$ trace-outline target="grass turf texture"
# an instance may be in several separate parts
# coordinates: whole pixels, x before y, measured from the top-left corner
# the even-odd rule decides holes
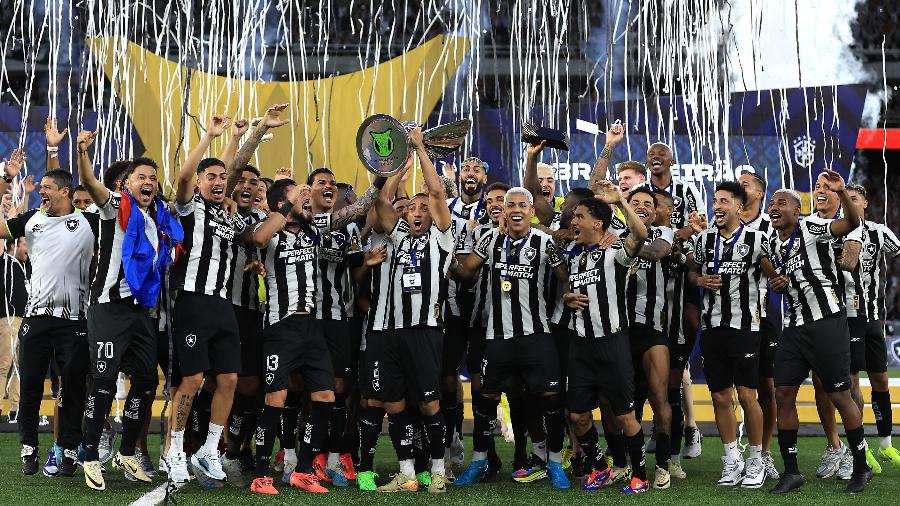
[[[582,502],[638,501],[643,504],[812,504],[863,503],[873,505],[898,504],[900,496],[900,470],[884,462],[882,474],[874,478],[862,496],[849,496],[843,492],[846,482],[816,479],[814,474],[826,441],[820,437],[800,437],[800,468],[809,482],[799,492],[780,497],[767,493],[776,483],[770,480],[760,491],[717,487],[715,483],[721,472],[722,445],[715,437],[706,437],[703,454],[699,459],[684,460],[683,464],[688,476],[687,480],[673,480],[672,489],[660,491],[652,490],[640,497],[621,497],[617,487],[590,493],[581,491],[572,480],[572,489],[565,491],[552,490],[548,480],[530,484],[518,484],[509,479],[512,446],[498,438],[498,449],[504,461],[500,482],[489,484],[477,484],[462,488],[450,486],[447,494],[431,496],[425,492],[386,494],[360,492],[353,481],[348,489],[333,489],[329,494],[313,495],[283,485],[277,480],[278,496],[261,496],[229,486],[213,490],[202,489],[193,481],[175,495],[180,506],[197,505],[254,504],[262,505],[295,504],[379,504],[395,505],[431,503],[464,505],[507,504],[573,505]],[[112,470],[106,474],[107,491],[97,493],[86,488],[81,470],[74,478],[48,478],[41,475],[26,477],[21,475],[18,436],[14,434],[1,434],[0,443],[0,504],[11,505],[43,504],[61,506],[88,504],[95,506],[128,504],[164,482],[158,477],[151,486],[127,481],[120,472]],[[397,469],[394,452],[387,437],[383,434],[378,449],[376,465],[380,484],[386,482]],[[50,443],[49,436],[41,434],[42,466]],[[647,460],[651,484],[654,458],[651,454]],[[781,466],[775,442],[773,448],[779,470]],[[158,444],[158,436],[151,435],[151,446]],[[153,463],[159,456],[153,451]],[[877,441],[870,437],[870,443],[877,445]]]

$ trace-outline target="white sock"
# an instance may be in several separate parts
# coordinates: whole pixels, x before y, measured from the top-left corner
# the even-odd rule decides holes
[[[681,456],[679,455],[672,455],[670,458],[670,463],[679,464],[680,466],[681,460]]]
[[[891,435],[889,435],[885,437],[880,437],[880,446],[882,449],[886,449],[892,446],[892,439]]]
[[[549,461],[559,463],[561,463],[562,459],[562,455],[561,452],[550,452],[548,453],[549,459]]]
[[[183,453],[183,449],[184,441],[185,430],[183,429],[179,431],[171,431],[170,446],[169,453]]]
[[[431,464],[431,474],[438,474],[445,475],[445,470],[444,459],[432,459]]]
[[[402,474],[409,478],[415,478],[416,474],[415,472],[414,461],[412,458],[407,460],[403,460],[399,462],[400,470],[401,474]]]
[[[207,438],[204,444],[198,452],[200,455],[208,455],[218,451],[219,442],[223,432],[224,427],[210,422]]]
[[[474,463],[474,461],[486,460],[487,456],[487,452],[483,452],[473,451],[471,459]]]
[[[329,468],[333,468],[337,466],[339,460],[340,454],[338,453],[331,452],[328,454],[327,463],[327,467]]]
[[[750,450],[749,457],[750,459],[757,458],[761,459],[762,457],[762,445],[757,445],[759,446],[750,446]]]
[[[547,450],[545,440],[537,443],[533,443],[532,448],[532,452],[541,459],[545,462],[547,461]]]
[[[298,460],[295,447],[290,449],[284,449],[284,462],[291,462],[295,466]]]
[[[737,441],[735,441],[730,443],[724,444],[725,451],[725,455],[729,458],[735,460],[740,459],[740,453],[737,445]]]

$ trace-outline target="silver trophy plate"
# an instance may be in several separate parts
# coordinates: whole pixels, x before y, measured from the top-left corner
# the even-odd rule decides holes
[[[376,175],[388,177],[401,171],[413,147],[408,139],[408,131],[417,127],[415,122],[409,121],[402,123],[390,116],[383,114],[377,114],[364,120],[360,126],[357,136],[357,149],[361,160],[369,171]],[[465,119],[455,122],[438,126],[423,132],[423,142],[426,152],[431,159],[442,158],[458,150],[467,136],[471,126],[471,120]]]

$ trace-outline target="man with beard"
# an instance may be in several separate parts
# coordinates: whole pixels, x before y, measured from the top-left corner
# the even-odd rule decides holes
[[[722,474],[718,484],[722,486],[740,485],[745,488],[760,488],[765,480],[765,466],[762,460],[762,412],[756,397],[756,389],[759,379],[759,354],[761,302],[758,289],[763,274],[774,277],[775,273],[768,259],[767,234],[745,225],[740,217],[746,201],[746,192],[738,182],[723,182],[717,186],[713,202],[714,226],[707,229],[705,216],[691,214],[691,222],[697,237],[690,276],[703,290],[701,348],[704,370],[712,397],[718,430],[725,449]],[[750,448],[750,455],[745,464],[742,460],[736,436],[737,430],[733,401],[735,386],[743,412]]]
[[[782,330],[781,305],[773,303],[774,294],[770,297],[767,277],[761,277],[759,285],[761,319],[760,323],[759,384],[757,391],[758,401],[763,415],[762,436],[762,459],[766,469],[766,479],[778,480],[780,475],[776,468],[770,450],[770,446],[776,423],[776,410],[774,375],[774,360]],[[771,222],[768,215],[763,209],[767,184],[765,179],[756,173],[748,172],[739,176],[739,182],[747,194],[747,199],[741,214],[741,221],[748,226],[766,234],[771,234]]]
[[[796,192],[782,189],[776,192],[769,205],[769,213],[774,231],[769,240],[770,255],[779,275],[770,279],[770,286],[776,291],[785,293],[787,305],[786,322],[775,363],[776,398],[778,409],[778,439],[784,465],[784,472],[772,493],[785,493],[798,489],[805,483],[797,463],[797,430],[799,425],[796,406],[796,396],[810,369],[819,377],[832,402],[841,414],[853,459],[853,472],[846,491],[853,493],[862,492],[873,474],[867,464],[861,414],[850,393],[850,337],[843,305],[836,292],[838,271],[832,247],[826,247],[836,238],[845,236],[860,226],[859,217],[844,188],[844,182],[839,174],[826,169],[824,183],[830,190],[838,194],[845,211],[844,219],[831,220],[809,217],[800,221],[800,199]]]
[[[656,441],[656,465],[654,487],[658,489],[670,488],[670,439],[668,431],[671,421],[671,408],[667,399],[670,359],[667,339],[663,331],[666,312],[665,283],[661,260],[668,257],[672,249],[673,231],[667,226],[656,227],[652,225],[657,215],[655,195],[648,187],[640,187],[631,191],[628,197],[628,204],[647,229],[647,236],[630,271],[630,282],[627,289],[629,316],[629,335],[636,379],[641,394],[634,399],[640,404],[635,408],[642,412],[644,399],[649,398],[652,409]],[[629,228],[621,237],[626,237],[631,234]]]
[[[134,417],[124,417],[122,441],[119,454],[126,457],[131,454],[149,410],[141,408],[153,400],[156,383],[156,332],[150,309],[158,304],[161,274],[168,265],[174,242],[183,238],[183,231],[157,196],[158,185],[156,163],[146,158],[136,158],[129,163],[123,174],[122,192],[108,190],[94,175],[88,151],[97,133],[81,132],[77,141],[79,178],[98,205],[100,216],[99,256],[91,294],[91,303],[87,311],[88,334],[90,338],[92,384],[89,388],[85,403],[83,444],[85,449],[83,469],[88,487],[97,490],[106,490],[98,450],[102,430],[111,406],[117,374],[121,371],[131,375],[131,387],[125,404],[133,408]],[[150,481],[136,460],[118,458],[123,468],[137,480]],[[126,232],[134,238],[126,247],[125,241]]]
[[[425,426],[431,462],[430,493],[446,492],[444,461],[446,425],[440,411],[440,387],[441,352],[443,347],[442,312],[446,290],[446,278],[455,248],[450,212],[443,185],[424,147],[421,129],[417,127],[409,132],[410,141],[422,166],[429,193],[416,195],[411,199],[405,220],[401,220],[392,206],[390,195],[380,195],[376,207],[380,228],[388,233],[388,240],[391,244],[386,282],[387,292],[379,295],[378,305],[373,314],[373,330],[382,332],[377,338],[382,340],[378,350],[367,350],[367,362],[376,363],[371,374],[379,379],[377,389],[370,385],[365,396],[382,401],[390,422],[390,433],[401,469],[389,483],[378,488],[382,492],[416,491],[419,487],[414,467],[412,441],[414,429],[413,415],[405,409],[408,402],[417,404]]]

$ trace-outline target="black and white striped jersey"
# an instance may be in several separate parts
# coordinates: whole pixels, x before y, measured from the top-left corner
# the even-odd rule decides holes
[[[771,220],[766,212],[761,208],[759,213],[755,219],[744,223],[748,226],[766,234],[766,241],[768,242],[769,235],[774,232],[771,225]],[[762,276],[760,280],[759,289],[759,295],[761,303],[760,313],[761,319],[767,316],[768,299],[769,295],[768,286],[768,277]]]
[[[446,201],[451,212],[451,216],[455,219],[459,219],[465,222],[471,220],[480,221],[485,218],[486,208],[482,195],[481,199],[477,201],[468,204],[464,202],[461,197],[448,198]]]
[[[785,296],[787,312],[785,326],[799,326],[838,313],[844,309],[843,305],[837,292],[838,277],[839,275],[831,243],[834,238],[831,231],[832,221],[811,216],[802,220],[792,234],[783,241],[777,232],[773,232],[769,240],[769,253],[778,273],[788,276],[790,280]]]
[[[126,232],[118,222],[118,214],[123,195],[118,192],[110,192],[110,196],[107,202],[98,205],[100,219],[99,246],[99,251],[96,274],[91,289],[91,303],[106,303],[132,297],[131,289],[126,279],[122,262],[122,247]],[[132,212],[141,212],[144,219],[146,235],[157,252],[159,247],[156,220],[147,212],[133,205]]]
[[[663,271],[662,261],[652,261],[637,257],[630,270],[630,280],[627,291],[629,318],[629,323],[641,323],[662,332],[667,317],[666,304],[666,283]],[[645,245],[649,245],[658,240],[663,240],[671,245],[674,241],[674,233],[671,228],[650,226]]]
[[[514,337],[548,332],[547,302],[545,296],[547,271],[565,263],[550,235],[538,229],[532,227],[528,235],[515,241],[497,229],[492,229],[482,237],[473,252],[486,261],[484,265],[490,269],[490,287],[486,339],[500,338],[507,339]]]
[[[882,266],[883,262],[900,256],[900,242],[894,232],[884,225],[870,221],[864,221],[864,241],[860,260],[862,276],[862,281],[866,295],[866,315],[869,322],[885,320],[886,316],[885,301],[885,271]]]
[[[267,297],[265,319],[266,325],[272,325],[294,313],[314,313],[316,304],[316,276],[317,264],[316,245],[306,229],[295,233],[287,230],[281,230],[271,238],[265,246],[259,250],[260,257],[266,271],[265,282]]]
[[[760,261],[768,256],[768,235],[746,225],[741,225],[728,240],[722,237],[717,226],[712,226],[698,236],[694,249],[694,261],[700,270],[700,275],[719,275],[723,286],[718,290],[704,290],[701,300],[701,322],[704,329],[723,327],[745,330],[756,331],[760,330],[761,307],[765,302],[760,299],[759,286],[763,276]]]
[[[31,269],[27,302],[24,317],[47,316],[72,320],[84,319],[87,306],[92,263],[99,226],[99,217],[95,214],[78,211],[62,216],[50,216],[40,209],[33,209],[6,221],[7,232],[13,240],[25,236]]]
[[[601,338],[627,329],[629,325],[627,292],[630,272],[636,260],[626,252],[623,239],[619,239],[610,247],[603,249],[595,247],[585,248],[573,242],[569,244],[568,261],[569,281],[572,293],[588,295],[589,306],[582,310],[573,310],[566,307],[563,313],[568,313],[569,321],[568,327],[576,332],[580,337],[591,338]]]
[[[259,260],[258,250],[253,246],[248,244],[239,244],[236,253],[235,266],[231,290],[232,304],[244,308],[254,310],[260,310],[259,291],[259,275],[254,271],[243,271],[248,261]],[[254,229],[256,225],[266,219],[266,214],[253,208],[248,215],[240,215],[249,229]]]
[[[853,271],[838,270],[838,285],[837,292],[845,306],[847,318],[860,316],[864,317],[866,304],[864,287],[862,283],[861,264],[859,262]],[[840,258],[846,241],[857,241],[862,246],[865,239],[862,225],[843,237],[835,238],[832,242],[832,247],[835,259]],[[862,247],[859,254],[862,255]]]
[[[697,212],[704,215],[708,212],[705,200],[698,189],[691,183],[681,181],[673,176],[668,187],[659,188],[650,180],[634,187],[646,186],[652,190],[661,189],[666,191],[672,195],[673,199],[673,207],[672,214],[670,218],[671,226],[676,231],[684,227],[688,224],[688,217],[691,212]]]
[[[363,251],[368,251],[375,248],[385,247],[386,252],[385,261],[369,269],[369,308],[366,314],[366,330],[374,330],[375,321],[385,319],[387,312],[387,297],[390,287],[390,279],[391,259],[393,255],[394,245],[389,241],[386,233],[372,230]]]
[[[666,324],[664,332],[670,339],[670,343],[682,345],[686,343],[683,322],[685,280],[686,282],[686,266],[679,263],[673,253],[662,260],[661,264],[666,284]],[[694,252],[694,241],[691,237],[681,243],[680,252],[686,257]]]
[[[363,254],[360,244],[360,231],[357,224],[352,222],[339,230],[331,230],[331,213],[323,213],[314,216],[314,224],[317,235],[314,239],[318,246],[318,277],[317,284],[318,290],[316,318],[343,321],[352,315],[355,295],[349,267],[361,264]]]
[[[243,218],[237,215],[232,215],[219,204],[208,201],[198,194],[191,200],[184,204],[176,203],[175,207],[184,231],[182,246],[185,252],[174,265],[172,279],[173,285],[177,290],[220,297],[230,302],[237,255],[241,245],[238,238],[244,231],[247,226]]]
[[[424,235],[417,237],[412,236],[407,222],[401,218],[387,238],[392,245],[390,255],[384,262],[389,263],[387,276],[388,289],[384,294],[385,300],[376,316],[373,328],[379,330],[409,328],[421,325],[440,328],[443,324],[442,311],[447,294],[447,275],[452,261],[455,244],[451,226],[442,232],[434,223]]]
[[[474,328],[486,327],[489,320],[490,288],[490,277],[491,269],[485,264],[481,269],[475,280],[473,288],[474,292],[474,303],[470,322],[470,326]],[[477,227],[466,235],[465,242],[460,251],[471,253],[474,249],[475,245],[479,243],[482,237],[492,230],[493,224],[485,224]]]
[[[451,214],[451,229],[455,243],[455,254],[466,254],[471,253],[471,248],[467,246],[466,237],[468,233],[468,221],[460,217],[455,214]],[[447,315],[460,316],[471,308],[461,308],[457,299],[458,283],[452,276],[448,281],[445,308]],[[474,215],[474,206],[470,213]]]

